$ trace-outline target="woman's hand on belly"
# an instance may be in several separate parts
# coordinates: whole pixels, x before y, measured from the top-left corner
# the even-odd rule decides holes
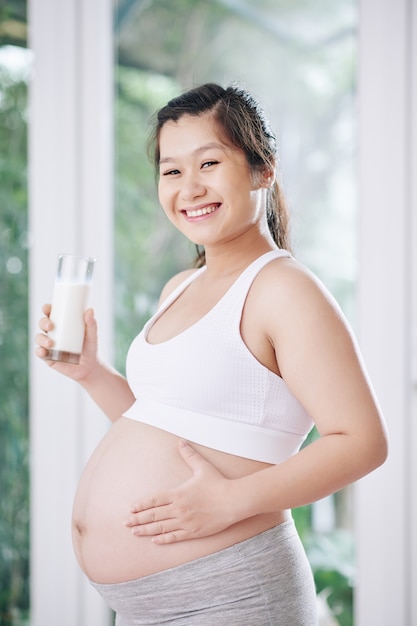
[[[99,584],[128,581],[168,569],[224,549],[285,521],[289,517],[285,512],[265,515],[242,515],[242,507],[252,500],[243,479],[269,466],[195,444],[183,455],[178,448],[179,438],[167,432],[122,416],[113,425],[93,453],[81,477],[73,507],[73,529],[74,545],[79,563],[88,577]],[[192,511],[203,512],[211,521],[213,516],[223,520],[223,527],[228,523],[227,511],[240,512],[242,520],[218,532],[212,527],[203,526],[200,534],[216,532],[196,539],[187,525],[189,541],[177,534],[177,542],[166,543],[162,538],[163,545],[154,544],[155,531],[137,537],[125,523],[129,516],[130,504],[135,501],[145,504],[164,494],[188,493],[187,487],[202,506],[191,503],[186,504]],[[187,459],[195,449],[202,458]],[[157,505],[143,508],[158,509]],[[163,514],[157,521],[164,520]],[[183,527],[178,522],[174,526]]]
[[[236,504],[232,499],[233,480],[227,478],[185,441],[181,440],[178,447],[181,456],[189,467],[192,473],[190,478],[176,488],[160,492],[149,498],[132,506],[130,517],[126,520],[126,526],[131,528],[132,534],[140,536],[152,536],[152,542],[159,544],[173,543],[185,540],[207,537],[219,533],[240,520],[237,514]]]

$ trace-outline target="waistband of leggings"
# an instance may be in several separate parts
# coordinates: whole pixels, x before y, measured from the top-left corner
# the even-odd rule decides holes
[[[157,582],[157,580],[166,577],[179,574],[190,569],[196,569],[211,561],[226,558],[229,554],[235,552],[237,548],[240,553],[248,557],[253,557],[270,547],[272,541],[276,543],[298,535],[295,525],[294,520],[290,519],[280,524],[242,541],[220,550],[198,558],[158,572],[136,579],[121,582],[109,583],[97,583],[89,579],[92,586],[97,590],[109,588],[122,588],[142,582],[148,581]]]

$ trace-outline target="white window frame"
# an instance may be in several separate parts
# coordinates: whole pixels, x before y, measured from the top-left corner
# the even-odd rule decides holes
[[[30,87],[29,171],[30,225],[32,240],[30,255],[30,335],[35,334],[42,304],[51,300],[57,253],[72,252],[95,256],[97,260],[91,300],[97,310],[100,328],[100,348],[105,358],[112,359],[113,277],[113,146],[113,29],[111,0],[64,0],[29,0],[29,46],[34,52],[33,76]],[[106,419],[74,382],[56,374],[34,356],[32,343],[30,349],[31,410],[30,427],[31,462],[31,625],[87,626],[110,623],[110,612],[80,570],[73,553],[71,538],[71,508],[79,476],[87,458],[108,427]]]
[[[359,306],[359,339],[372,380],[386,416],[390,437],[390,452],[387,464],[356,485],[355,515],[358,576],[355,609],[357,626],[401,624],[407,626],[417,623],[417,542],[417,460],[416,388],[417,332],[416,321],[417,303],[416,156],[417,96],[417,0],[360,0],[359,98],[359,177],[360,199],[359,224],[360,256],[358,302]]]
[[[360,0],[359,108],[359,217],[360,265],[358,292],[359,342],[387,419],[392,444],[388,463],[355,486],[355,528],[359,577],[355,602],[355,626],[417,624],[417,568],[417,432],[417,180],[411,173],[417,171],[417,0]],[[113,299],[112,218],[113,192],[113,33],[111,0],[29,0],[29,46],[34,52],[34,72],[30,90],[29,171],[30,225],[33,242],[30,255],[30,333],[35,333],[42,303],[50,299],[57,253],[72,250],[98,257],[92,300],[99,314],[101,348],[104,358],[112,360]],[[87,626],[110,623],[109,613],[78,567],[72,552],[70,522],[72,501],[82,466],[107,427],[106,420],[76,385],[48,370],[33,354],[33,344],[30,348],[31,404],[31,625]]]

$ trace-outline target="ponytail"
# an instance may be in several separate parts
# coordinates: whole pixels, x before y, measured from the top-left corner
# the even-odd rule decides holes
[[[268,192],[267,207],[267,221],[269,230],[278,248],[286,249],[291,252],[290,229],[290,217],[287,203],[284,196],[282,189],[279,183],[275,179],[273,186]]]

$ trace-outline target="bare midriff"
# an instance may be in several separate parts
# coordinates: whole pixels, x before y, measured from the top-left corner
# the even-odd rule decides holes
[[[132,580],[171,568],[218,551],[251,537],[288,519],[289,513],[285,512],[255,516],[234,525],[221,532],[209,537],[161,545],[154,544],[149,537],[136,537],[124,523],[129,516],[132,504],[155,495],[160,491],[177,486],[189,478],[192,472],[178,453],[178,437],[148,425],[123,417],[116,421],[93,453],[82,474],[74,502],[73,515],[73,540],[75,552],[81,568],[92,581],[99,583],[114,583]],[[263,463],[242,458],[193,444],[194,448],[228,478],[238,478],[258,471],[268,466]]]

